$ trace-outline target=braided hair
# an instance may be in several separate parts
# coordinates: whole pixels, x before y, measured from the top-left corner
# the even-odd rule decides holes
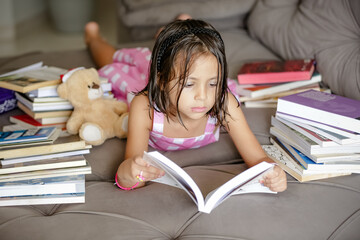
[[[180,96],[185,84],[194,59],[203,54],[210,54],[214,55],[218,62],[218,78],[216,90],[216,97],[214,106],[207,114],[218,119],[218,124],[222,124],[225,121],[227,97],[227,65],[224,44],[220,34],[209,24],[201,20],[187,19],[189,20],[177,20],[167,25],[159,35],[154,46],[150,63],[149,81],[146,87],[139,93],[147,95],[149,99],[150,107],[157,111],[164,113],[167,118],[171,117],[177,117],[182,125],[183,123],[178,108]],[[169,94],[171,90],[168,83],[176,77],[179,78],[178,88],[175,107],[169,100]],[[175,76],[178,72],[181,76]]]

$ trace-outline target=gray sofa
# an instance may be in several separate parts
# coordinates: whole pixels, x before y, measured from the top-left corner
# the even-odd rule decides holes
[[[126,141],[114,138],[106,141],[103,145],[94,147],[86,157],[92,167],[92,174],[86,176],[86,204],[43,205],[12,207],[0,207],[0,239],[151,239],[350,239],[360,239],[360,175],[354,175],[300,183],[288,175],[288,190],[277,195],[267,194],[248,194],[231,197],[209,214],[198,213],[196,206],[184,191],[156,183],[150,183],[146,187],[130,191],[123,191],[114,186],[114,175],[118,166],[123,159]],[[265,59],[316,58],[319,70],[328,86],[336,93],[350,97],[360,99],[360,51],[359,44],[360,32],[359,1],[315,1],[279,0],[257,1],[253,0],[235,1],[230,0],[222,1],[176,1],[172,0],[146,1],[118,0],[119,19],[135,37],[140,32],[148,30],[150,35],[134,39],[133,43],[118,46],[151,46],[151,40],[147,41],[158,26],[163,24],[179,13],[186,12],[214,23],[221,32],[225,42],[229,66],[230,77],[235,78],[239,67],[246,61]],[[190,172],[195,181],[205,181],[208,186],[216,186],[220,175],[227,174],[231,176],[246,168],[227,133],[221,132],[220,141],[200,149],[163,153]],[[85,48],[77,51],[53,52],[49,53],[34,52],[19,56],[0,59],[0,74],[41,60],[46,64],[69,68],[80,66],[90,67],[95,66]],[[269,144],[270,117],[275,109],[244,109],[246,117],[260,143]],[[0,126],[8,124],[8,117],[21,111],[16,109],[0,116]]]

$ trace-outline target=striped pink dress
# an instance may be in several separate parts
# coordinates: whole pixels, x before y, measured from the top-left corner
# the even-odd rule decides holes
[[[214,142],[218,141],[219,137],[220,128],[216,124],[217,121],[216,118],[209,117],[206,125],[204,134],[196,137],[186,138],[173,138],[167,137],[163,135],[164,121],[165,117],[163,113],[154,110],[153,128],[151,132],[150,131],[149,144],[150,146],[158,150],[167,151],[172,151],[188,149],[199,148]]]

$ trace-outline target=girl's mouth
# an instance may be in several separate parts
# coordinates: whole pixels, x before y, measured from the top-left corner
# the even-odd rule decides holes
[[[205,107],[195,107],[191,108],[192,112],[197,112],[198,113],[206,111],[207,108]]]

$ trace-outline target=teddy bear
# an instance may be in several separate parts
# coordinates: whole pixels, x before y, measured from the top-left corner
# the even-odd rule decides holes
[[[60,97],[68,100],[74,107],[73,111],[67,122],[66,127],[67,131],[71,134],[79,134],[80,138],[84,140],[87,144],[96,145],[101,145],[107,139],[115,137],[121,138],[125,138],[127,134],[127,129],[128,107],[126,103],[112,99],[107,99],[103,98],[103,93],[98,73],[94,68],[87,69],[83,68],[78,68],[70,71],[63,76],[62,83],[58,86],[57,91]]]

